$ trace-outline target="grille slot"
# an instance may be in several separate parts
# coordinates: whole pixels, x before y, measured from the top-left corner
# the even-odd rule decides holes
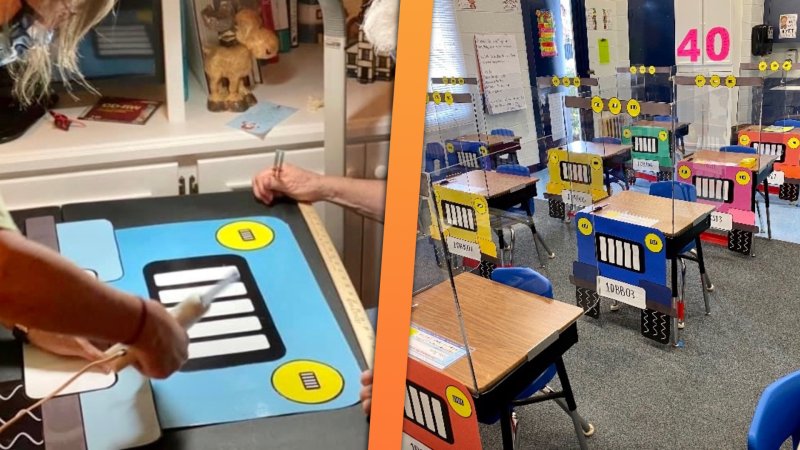
[[[477,228],[476,214],[473,208],[443,200],[441,201],[445,224],[466,230],[476,232]]]
[[[420,426],[439,438],[451,444],[454,442],[452,429],[447,408],[442,398],[414,383],[407,381],[405,394],[404,417]]]
[[[752,142],[752,148],[756,149],[759,154],[764,155],[773,156],[777,156],[778,158],[777,162],[784,162],[785,158],[785,145],[781,143],[770,143]]]
[[[655,137],[637,137],[639,136],[633,138],[633,151],[640,153],[651,154],[656,154],[658,151],[658,139]]]
[[[693,181],[697,191],[697,196],[702,199],[727,203],[733,203],[733,181],[725,179],[695,176]]]
[[[561,176],[563,181],[580,183],[583,184],[591,184],[591,170],[589,165],[562,161],[560,164]]]
[[[598,233],[596,235],[596,252],[598,261],[621,268],[640,273],[644,273],[644,263],[642,247],[640,244],[630,241],[621,239]]]

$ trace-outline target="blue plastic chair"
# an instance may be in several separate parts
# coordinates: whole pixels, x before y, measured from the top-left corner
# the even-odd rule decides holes
[[[530,177],[530,171],[528,167],[522,165],[516,164],[504,164],[497,167],[496,171],[499,173],[503,173],[527,177]],[[533,199],[529,199],[529,207],[532,215],[535,210],[535,204]],[[508,210],[511,211],[523,213],[522,208],[513,207]]]
[[[515,136],[513,130],[502,128],[497,128],[499,129],[494,129],[490,131],[491,136],[492,135],[505,136]]]
[[[491,279],[496,282],[548,298],[553,298],[553,286],[549,279],[532,269],[525,267],[505,267],[494,269],[491,274]],[[526,399],[546,388],[548,383],[557,375],[556,365],[552,364],[515,398],[520,399]],[[593,435],[594,427],[578,415],[585,436]],[[557,400],[559,406],[569,414],[566,404]],[[485,422],[490,424],[494,423],[499,419],[499,415]],[[578,436],[579,440],[583,440],[583,436]]]
[[[653,120],[657,122],[670,122],[672,121],[672,117],[668,115],[657,115],[653,117]]]
[[[691,202],[695,202],[697,200],[696,187],[691,184],[674,181],[663,181],[659,182],[651,183],[649,189],[649,195],[666,198]],[[695,242],[690,242],[687,246],[682,249],[681,253],[687,253],[695,248]]]
[[[783,119],[775,122],[774,125],[778,126],[789,127],[800,127],[800,120],[794,119]]]
[[[793,444],[792,449],[797,448],[800,444],[800,370],[784,377],[769,385],[762,394],[756,407],[748,434],[748,450],[778,450],[784,442],[791,437]]]
[[[755,148],[738,145],[731,145],[727,146],[720,147],[720,152],[740,153],[745,154],[756,154],[758,153]]]
[[[653,182],[650,186],[649,194],[655,196],[691,202],[697,201],[696,187],[691,184],[674,181]],[[703,292],[706,314],[710,314],[710,305],[707,292],[713,291],[714,287],[705,271],[704,261],[702,259],[702,249],[698,250],[696,256],[690,253],[696,249],[696,242],[692,241],[681,250],[679,257],[682,260],[691,260],[697,262],[700,268],[701,274],[701,282],[703,286]],[[683,264],[681,285],[685,290],[685,277],[686,273],[685,264]],[[682,293],[680,298],[685,298]]]

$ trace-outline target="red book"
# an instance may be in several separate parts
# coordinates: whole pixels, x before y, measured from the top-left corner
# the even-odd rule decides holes
[[[103,97],[97,101],[95,105],[89,108],[79,119],[84,120],[103,121],[134,124],[144,125],[162,103],[162,102],[136,99],[113,97]]]
[[[262,19],[264,27],[277,33],[275,26],[275,22],[273,14],[273,0],[261,0],[261,7]],[[277,52],[274,57],[266,61],[272,63],[279,61],[279,56]]]

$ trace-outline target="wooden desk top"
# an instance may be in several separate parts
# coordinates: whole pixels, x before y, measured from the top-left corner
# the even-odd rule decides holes
[[[672,125],[672,122],[666,122],[647,120],[641,120],[633,123],[633,126],[644,126],[659,127],[667,129],[670,129]],[[676,130],[680,128],[687,127],[691,124],[688,123],[678,122],[675,127]]]
[[[759,163],[759,167],[750,170],[759,173],[770,167],[777,159],[777,156],[763,155],[754,155],[731,152],[726,152],[707,150],[700,150],[695,152],[690,156],[682,161],[692,161],[698,163],[706,162],[724,165],[729,165],[738,166],[742,159],[753,157],[757,158]]]
[[[567,151],[571,153],[582,154],[591,154],[603,157],[604,160],[630,151],[632,147],[631,145],[609,144],[597,143],[586,141],[574,141],[566,146]],[[561,148],[566,148],[562,146]]]
[[[693,202],[689,202],[654,196],[633,191],[621,191],[599,202],[596,206],[604,205],[603,209],[594,214],[605,218],[612,211],[658,220],[653,227],[659,230],[667,237],[675,237],[699,222],[715,210],[715,206]]]
[[[470,134],[458,137],[456,140],[463,141],[476,142],[480,142],[485,143],[490,146],[495,145],[519,141],[522,137],[517,136],[487,135],[488,134]]]
[[[480,194],[488,198],[492,198],[501,195],[520,189],[528,185],[535,184],[539,179],[535,177],[528,177],[483,170],[474,170],[445,180],[438,183],[447,188]]]
[[[542,297],[492,281],[471,273],[461,273],[454,278],[465,330],[477,381],[477,391],[467,357],[463,357],[445,369],[445,373],[466,385],[474,394],[486,392],[516,368],[540,352],[557,339],[559,334],[575,322],[583,313],[582,309],[570,304]],[[412,323],[463,345],[464,341],[456,314],[452,288],[448,280],[414,296],[412,301],[417,305],[412,312]]]

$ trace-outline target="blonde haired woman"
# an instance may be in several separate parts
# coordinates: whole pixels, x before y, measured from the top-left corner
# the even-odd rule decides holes
[[[14,94],[24,106],[41,99],[47,92],[54,70],[59,72],[60,78],[66,82],[73,80],[87,87],[76,62],[78,58],[77,48],[83,37],[113,9],[116,0],[0,0],[0,66],[7,66],[14,81]]]

